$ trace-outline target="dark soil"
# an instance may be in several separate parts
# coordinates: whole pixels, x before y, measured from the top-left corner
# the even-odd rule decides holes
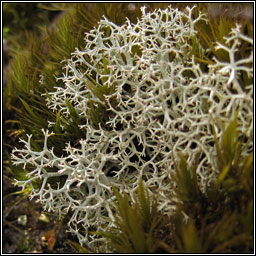
[[[71,233],[65,231],[68,229],[65,220],[59,226],[58,217],[56,214],[49,213],[45,213],[41,205],[28,199],[24,199],[24,195],[11,195],[10,193],[16,192],[17,188],[13,186],[7,178],[3,177],[3,184],[2,188],[3,196],[3,202],[2,245],[2,253],[59,253],[77,253],[68,245],[68,239],[77,242],[75,238]],[[40,214],[45,214],[48,218],[48,222],[45,222],[40,219]],[[19,219],[23,219],[25,215],[28,221],[22,224]]]

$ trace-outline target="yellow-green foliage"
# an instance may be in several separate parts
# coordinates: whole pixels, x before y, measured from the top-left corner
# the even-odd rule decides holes
[[[117,201],[114,207],[116,213],[115,218],[115,226],[110,232],[98,232],[97,234],[105,237],[110,240],[110,249],[114,250],[114,252],[123,253],[155,253],[163,250],[163,246],[164,242],[159,239],[159,233],[160,228],[163,228],[164,220],[157,210],[157,201],[154,197],[150,196],[148,191],[145,188],[141,180],[139,186],[137,193],[137,197],[135,202],[131,202],[128,194],[121,195],[118,190],[113,187],[117,200]]]
[[[236,130],[237,126],[237,117],[229,123],[226,129],[223,128],[224,132],[220,142],[216,139],[216,132],[213,126],[213,131],[215,135],[215,140],[217,152],[217,158],[216,160],[220,173],[216,183],[217,188],[222,188],[224,193],[231,196],[234,192],[235,197],[239,197],[239,194],[244,190],[248,193],[252,193],[253,183],[253,170],[252,166],[253,162],[253,153],[244,158],[242,154],[243,148],[241,141],[243,138],[242,134],[240,137]],[[243,177],[239,180],[238,177]]]

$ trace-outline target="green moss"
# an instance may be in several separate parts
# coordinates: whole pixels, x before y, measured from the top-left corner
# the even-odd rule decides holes
[[[110,243],[109,244],[110,250],[118,253],[154,253],[164,251],[163,246],[164,242],[159,239],[158,235],[161,228],[164,224],[162,217],[157,210],[157,201],[155,197],[153,201],[149,193],[145,188],[142,181],[140,181],[136,199],[133,203],[128,194],[121,195],[118,190],[113,187],[117,200],[117,201],[114,207],[116,213],[115,218],[115,228],[114,228],[108,232],[97,232],[96,234],[107,238]]]
[[[214,183],[207,186],[205,195],[199,191],[197,183],[189,174],[189,170],[194,170],[197,166],[187,167],[185,158],[181,155],[180,158],[180,166],[176,168],[176,172],[173,177],[177,180],[177,190],[176,194],[178,198],[177,213],[173,218],[174,226],[174,236],[177,241],[177,248],[183,252],[217,253],[242,252],[248,252],[252,250],[252,243],[253,239],[252,234],[253,222],[251,205],[253,198],[253,163],[253,152],[246,157],[242,156],[242,151],[240,143],[238,139],[239,135],[237,128],[237,118],[234,118],[227,127],[223,127],[223,131],[222,136],[219,140],[215,137],[215,143],[217,154],[217,161],[219,170],[219,174]],[[182,223],[180,215],[184,212],[189,218],[187,224]],[[179,174],[184,172],[183,177]],[[188,178],[185,174],[189,175]]]

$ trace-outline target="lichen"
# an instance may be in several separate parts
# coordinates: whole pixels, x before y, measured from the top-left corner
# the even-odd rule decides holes
[[[186,156],[189,166],[193,163],[196,154],[200,154],[200,162],[196,171],[202,192],[206,189],[206,184],[215,179],[218,173],[212,128],[214,126],[217,138],[221,136],[222,123],[228,121],[238,113],[238,131],[247,137],[247,142],[244,146],[244,155],[252,151],[253,135],[253,88],[252,83],[245,88],[240,87],[239,81],[242,70],[251,78],[253,74],[252,65],[253,61],[252,52],[242,59],[236,60],[236,54],[242,41],[253,44],[252,39],[240,33],[239,25],[233,28],[224,45],[216,43],[216,49],[222,49],[229,54],[229,62],[224,63],[214,58],[214,64],[208,66],[206,73],[189,53],[192,51],[191,40],[196,37],[195,23],[206,18],[202,13],[196,19],[192,18],[193,8],[187,8],[185,13],[170,7],[165,10],[157,10],[148,14],[143,7],[141,17],[136,24],[131,24],[129,20],[122,26],[118,26],[104,18],[99,22],[98,27],[85,34],[85,48],[76,49],[65,63],[62,76],[56,79],[63,81],[63,86],[50,93],[46,103],[52,111],[59,112],[67,118],[72,118],[71,112],[75,112],[79,117],[81,130],[85,131],[86,137],[74,143],[67,142],[65,150],[66,154],[60,157],[54,154],[54,148],[48,150],[47,143],[48,137],[55,135],[47,130],[42,130],[45,136],[44,149],[40,152],[32,150],[30,143],[32,135],[28,135],[28,141],[20,141],[25,144],[25,148],[13,150],[12,159],[14,164],[21,164],[32,169],[29,173],[27,181],[19,181],[15,183],[25,189],[28,184],[32,187],[31,198],[35,198],[44,205],[45,210],[57,211],[61,214],[71,211],[72,215],[69,222],[70,230],[77,235],[81,244],[85,243],[89,246],[97,241],[91,233],[86,233],[92,226],[97,230],[106,230],[112,225],[113,215],[111,204],[115,199],[112,185],[120,192],[128,192],[132,195],[137,190],[140,178],[144,180],[147,187],[153,193],[158,193],[159,209],[169,214],[174,210],[169,191],[175,186],[175,182],[170,183],[168,178],[174,170],[174,158],[181,152]],[[43,179],[41,188],[35,189],[32,182],[37,179]],[[59,177],[59,181],[54,185],[50,185],[49,179]],[[49,130],[54,123],[49,123]],[[65,124],[60,129],[65,130]]]

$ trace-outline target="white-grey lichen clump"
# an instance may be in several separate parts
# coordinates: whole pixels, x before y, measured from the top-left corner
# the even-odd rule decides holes
[[[98,240],[84,231],[93,226],[98,230],[106,230],[113,225],[113,216],[111,205],[115,198],[111,185],[115,186],[120,192],[127,191],[132,195],[136,189],[140,176],[151,191],[158,194],[159,209],[169,213],[173,211],[170,194],[173,185],[167,179],[174,170],[173,156],[177,158],[177,153],[181,152],[187,156],[188,163],[192,164],[196,155],[200,152],[200,161],[197,171],[203,192],[207,183],[215,179],[218,172],[216,164],[216,152],[211,125],[215,126],[218,139],[221,135],[222,122],[228,123],[238,111],[238,130],[247,136],[248,140],[244,147],[243,154],[247,155],[252,149],[253,137],[253,84],[244,89],[240,88],[239,77],[244,70],[250,78],[253,74],[253,53],[242,59],[236,61],[235,55],[241,42],[245,41],[252,45],[252,39],[240,33],[239,25],[233,28],[226,40],[226,46],[216,43],[216,49],[222,49],[229,54],[229,63],[223,63],[214,58],[214,65],[208,65],[208,72],[204,73],[191,55],[191,38],[197,36],[194,23],[206,18],[202,13],[195,19],[191,18],[193,9],[187,8],[185,13],[170,7],[165,10],[157,10],[149,14],[142,8],[142,17],[133,25],[128,19],[123,26],[117,26],[105,18],[99,22],[98,27],[85,34],[85,49],[76,49],[64,67],[63,76],[56,78],[63,81],[63,87],[57,87],[55,92],[48,93],[52,96],[47,101],[49,108],[56,112],[60,110],[68,119],[70,115],[66,100],[71,103],[84,122],[80,128],[86,130],[86,137],[73,146],[67,141],[66,148],[67,156],[57,157],[54,153],[54,149],[47,148],[47,138],[53,134],[44,130],[45,140],[43,151],[39,152],[33,151],[30,144],[31,135],[28,136],[28,141],[22,141],[26,148],[14,150],[12,156],[13,164],[33,165],[35,169],[28,174],[28,180],[16,182],[25,189],[28,184],[32,187],[31,198],[35,198],[44,205],[45,210],[65,213],[70,210],[73,214],[69,222],[70,230],[76,234],[81,242],[89,245]],[[104,126],[95,127],[88,117],[89,106],[92,101],[96,104],[104,104],[110,115]],[[99,85],[107,87],[114,85],[115,91],[101,100],[90,87],[90,77],[94,77],[95,82]],[[64,177],[64,183],[55,188],[51,187],[48,181],[50,177]],[[41,189],[34,189],[31,182],[37,179],[43,180]],[[117,103],[113,104],[113,98]],[[205,50],[201,49],[203,55]],[[52,172],[47,169],[52,168]]]

